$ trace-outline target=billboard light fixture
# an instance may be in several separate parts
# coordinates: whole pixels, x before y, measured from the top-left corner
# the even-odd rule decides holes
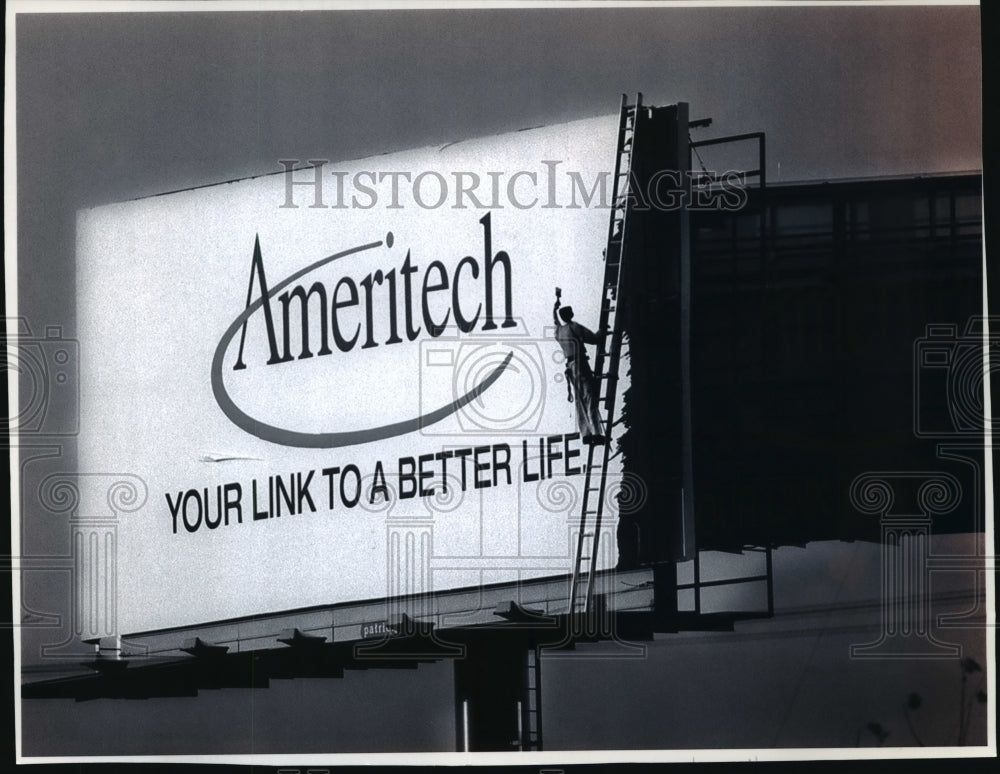
[[[219,645],[202,640],[200,637],[196,637],[192,640],[187,640],[181,650],[199,658],[220,657],[226,654],[229,650],[229,646]]]
[[[297,628],[283,630],[277,641],[292,647],[315,647],[326,643],[326,637],[321,635],[306,634]]]

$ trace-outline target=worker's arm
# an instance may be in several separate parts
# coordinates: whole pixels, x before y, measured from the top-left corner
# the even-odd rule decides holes
[[[553,308],[553,320],[556,327],[558,329],[560,325],[560,319],[559,321],[558,311],[561,304],[560,300],[557,298]]]

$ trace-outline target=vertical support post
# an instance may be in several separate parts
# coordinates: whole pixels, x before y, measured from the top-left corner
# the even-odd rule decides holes
[[[677,146],[673,154],[679,164],[684,163],[688,168],[680,170],[683,183],[685,205],[679,213],[680,302],[681,418],[681,464],[682,468],[681,489],[682,505],[681,522],[681,550],[683,558],[690,558],[696,551],[694,536],[694,500],[692,428],[691,351],[691,248],[689,204],[691,195],[690,169],[689,111],[687,102],[678,102],[676,109],[676,138]]]
[[[678,598],[677,565],[672,562],[661,562],[653,565],[654,617],[659,624],[667,624],[676,618],[678,610]]]
[[[639,188],[670,173],[673,205],[633,209],[628,251],[628,269],[624,273],[618,302],[624,331],[629,340],[630,396],[623,413],[627,430],[620,441],[624,462],[624,475],[634,475],[648,486],[648,497],[630,519],[639,527],[637,565],[690,560],[695,552],[695,508],[692,446],[693,404],[691,371],[692,285],[690,208],[691,190],[691,146],[687,102],[640,112],[639,141],[633,146],[633,175]]]
[[[765,556],[766,566],[765,571],[767,579],[766,581],[767,595],[767,605],[768,615],[773,617],[774,613],[774,598],[773,575],[773,565],[772,548],[769,543],[765,548]]]
[[[468,701],[465,700],[460,701],[461,713],[461,729],[462,735],[461,740],[462,742],[461,747],[463,752],[469,752],[469,728],[468,705]]]
[[[541,653],[537,642],[531,642],[528,651],[528,674],[531,685],[528,692],[529,705],[528,703],[529,740],[533,749],[539,751],[543,750],[542,733],[542,693]]]
[[[694,602],[695,613],[700,615],[701,611],[701,585],[700,562],[700,553],[696,550],[694,554],[693,564]]]

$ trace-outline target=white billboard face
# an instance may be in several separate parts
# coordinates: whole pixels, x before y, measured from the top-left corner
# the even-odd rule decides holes
[[[580,323],[595,330],[598,322],[617,116],[410,152],[312,168],[112,205],[80,213],[78,228],[78,312],[82,367],[79,454],[81,472],[130,473],[145,483],[145,503],[116,522],[117,631],[124,633],[303,607],[570,572],[586,455],[563,377],[564,361],[553,335],[554,287],[559,286]],[[105,493],[81,491],[80,514],[106,512]],[[600,566],[614,563],[614,520],[611,512]]]

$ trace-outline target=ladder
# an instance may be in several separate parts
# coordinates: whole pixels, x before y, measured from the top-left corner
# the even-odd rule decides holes
[[[633,153],[635,147],[636,127],[642,105],[642,94],[638,93],[635,105],[628,105],[627,95],[622,96],[618,133],[611,211],[608,233],[597,349],[594,372],[604,427],[605,444],[589,446],[576,551],[570,591],[569,615],[579,612],[589,613],[591,606],[606,488],[608,462],[615,456],[610,454],[622,337],[616,313],[621,276],[621,260],[624,253]],[[599,480],[594,483],[595,473]]]
[[[525,716],[521,718],[522,736],[521,750],[542,751],[541,696],[541,663],[537,644],[533,642],[527,646],[525,653],[525,675],[524,696]]]

